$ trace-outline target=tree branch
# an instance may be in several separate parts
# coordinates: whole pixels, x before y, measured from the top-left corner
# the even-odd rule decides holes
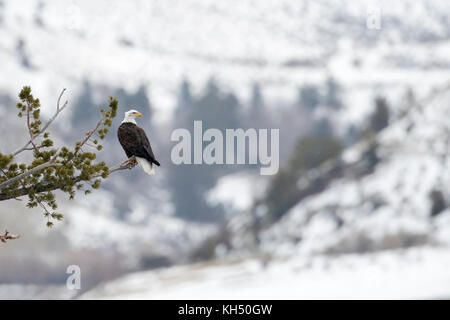
[[[43,148],[45,148],[48,146],[41,144],[37,146],[35,147],[37,148],[31,147],[29,147],[23,148],[23,151],[28,151],[37,150],[35,149],[39,150]]]
[[[37,166],[25,172],[5,181],[1,183],[0,184],[0,190],[1,190],[10,185],[27,177],[28,176],[33,174],[41,170],[45,169],[49,167],[62,166],[61,162],[60,164],[55,162],[57,156],[57,152],[56,154],[51,160],[47,162]]]
[[[51,124],[56,118],[59,114],[61,112],[65,109],[68,104],[68,100],[67,102],[66,100],[62,106],[60,105],[61,99],[66,90],[65,87],[61,92],[59,96],[57,101],[56,110],[55,114],[51,117],[37,134],[33,135],[30,134],[30,140],[22,147],[16,150],[13,154],[13,156],[15,156],[20,153],[27,150],[32,150],[36,148],[32,147],[34,148],[28,148],[31,143],[34,147],[34,143],[33,141],[44,132],[46,131]]]
[[[133,156],[119,164],[113,166],[109,168],[109,174],[118,171],[134,168],[137,164],[134,156]],[[0,193],[0,201],[8,200],[19,197],[29,194],[31,188],[22,188],[17,190],[15,194],[4,193]],[[42,185],[37,187],[33,187],[35,194],[43,192],[51,191],[59,189],[65,186],[60,184],[48,184],[46,185]],[[81,176],[78,176],[73,179],[75,183],[82,181]],[[90,177],[91,179],[101,177],[103,174],[97,174]],[[18,178],[18,176],[12,179],[19,178],[15,180],[18,181],[24,177]],[[41,165],[42,166],[50,163],[49,162],[46,163]],[[39,166],[29,170],[30,171],[39,167]],[[9,180],[2,183],[2,184],[8,182]],[[60,165],[55,163],[54,165]],[[43,169],[41,168],[35,171]]]
[[[5,232],[3,235],[0,235],[0,241],[4,243],[6,243],[7,240],[14,240],[19,238],[21,236],[19,235],[10,234],[6,229]]]
[[[30,125],[30,113],[31,107],[29,103],[27,103],[27,121],[26,121],[29,134],[30,138],[30,140],[29,140],[32,145],[33,149],[37,151],[37,147],[33,141],[35,138],[33,131]]]
[[[109,168],[109,174],[113,173],[114,172],[127,169],[131,169],[136,166],[137,163],[136,160],[135,156],[133,156],[119,164],[116,165]],[[92,178],[96,178],[101,176],[101,174],[98,174],[91,177]]]
[[[75,151],[73,157],[77,156],[76,155],[87,142],[88,141],[89,141],[93,134],[97,132],[101,124],[103,123],[104,119],[102,119],[98,121],[94,129],[89,131],[87,135],[83,141],[78,145],[78,150]]]

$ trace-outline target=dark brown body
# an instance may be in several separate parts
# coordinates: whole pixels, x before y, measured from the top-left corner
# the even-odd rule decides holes
[[[160,166],[160,163],[156,160],[154,155],[149,141],[143,129],[139,127],[135,124],[130,122],[123,122],[119,127],[117,132],[119,141],[128,157],[134,156],[144,158],[155,165]]]

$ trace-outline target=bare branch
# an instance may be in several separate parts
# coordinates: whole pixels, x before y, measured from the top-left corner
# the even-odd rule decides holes
[[[34,142],[33,141],[43,133],[44,133],[59,114],[61,112],[65,109],[68,104],[68,100],[67,102],[66,100],[62,106],[60,105],[61,99],[66,90],[65,88],[64,88],[59,95],[56,107],[56,111],[54,115],[49,119],[38,133],[31,136],[30,135],[30,140],[22,147],[16,150],[13,154],[13,156],[15,156],[20,153],[27,150],[33,150],[36,148],[29,148],[30,144],[34,146]]]
[[[36,148],[32,147],[28,147],[23,149],[23,151],[31,151],[36,149],[40,150],[38,149],[46,148],[47,146],[41,144],[41,145],[36,146]]]
[[[92,144],[87,142],[86,145],[87,146],[91,147],[96,149],[98,147]]]
[[[47,224],[50,225],[48,224],[52,225],[52,222],[51,224],[50,219],[52,215],[52,214],[47,208],[44,203],[41,203],[43,202],[38,199],[40,198],[36,198],[36,200],[41,208],[45,211],[45,215],[47,218]]]
[[[91,138],[94,133],[98,133],[97,132],[101,124],[102,124],[104,120],[102,117],[97,123],[94,129],[89,131],[85,139],[78,145],[79,149],[75,151],[73,157],[77,156],[76,155],[81,149]]]
[[[58,98],[57,103],[57,112],[60,112],[61,111],[67,106],[68,102],[69,101],[65,101],[64,105],[61,108],[60,106],[60,102],[63,95],[66,90],[66,88],[64,88],[61,92]],[[44,128],[45,130],[45,127]]]
[[[10,234],[6,229],[5,232],[3,235],[0,235],[0,241],[4,243],[6,243],[7,240],[14,240],[19,238],[21,236],[19,235]]]

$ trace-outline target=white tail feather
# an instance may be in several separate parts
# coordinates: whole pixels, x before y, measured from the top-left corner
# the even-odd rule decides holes
[[[153,167],[153,164],[144,158],[136,157],[137,162],[139,163],[144,171],[145,172],[150,175],[154,175],[155,173],[155,171]]]

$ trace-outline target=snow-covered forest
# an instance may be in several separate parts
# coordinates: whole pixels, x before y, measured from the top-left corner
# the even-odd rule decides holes
[[[60,91],[67,87],[68,107],[50,129],[56,142],[72,141],[88,128],[98,109],[111,95],[119,100],[119,114],[98,157],[110,165],[125,159],[115,133],[125,111],[135,108],[144,114],[139,123],[146,131],[161,165],[155,176],[143,175],[140,168],[117,173],[109,178],[96,193],[70,200],[63,193],[56,193],[64,219],[48,229],[39,210],[26,208],[19,200],[0,201],[0,232],[6,229],[22,237],[0,245],[0,298],[75,298],[98,299],[121,298],[177,299],[242,298],[290,299],[341,298],[450,298],[450,119],[450,8],[445,0],[394,1],[272,0],[104,1],[0,0],[0,135],[0,152],[6,154],[28,139],[16,114],[17,93],[27,84],[41,101],[44,119],[51,116]],[[261,176],[258,165],[174,165],[171,160],[171,134],[175,128],[192,129],[194,120],[202,120],[204,128],[280,128],[280,170],[273,176]],[[77,264],[82,271],[81,290],[66,289],[66,267]]]

